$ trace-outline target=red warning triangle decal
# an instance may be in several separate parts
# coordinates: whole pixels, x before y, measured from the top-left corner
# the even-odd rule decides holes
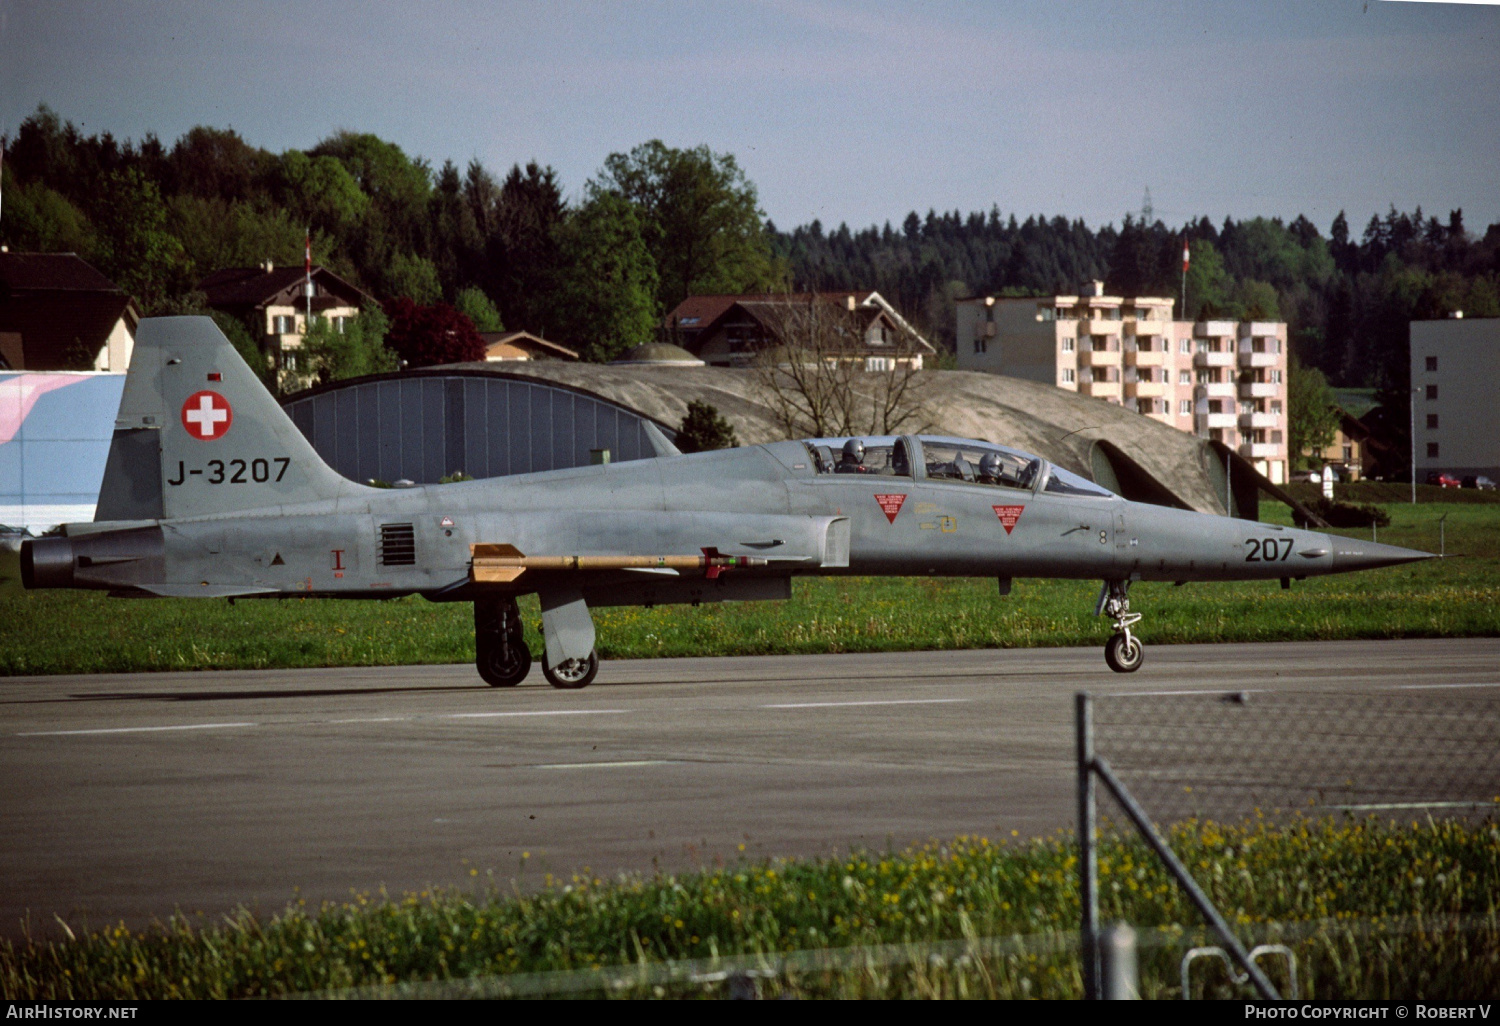
[[[903,493],[892,493],[890,494],[875,494],[873,497],[886,516],[889,522],[893,523],[900,511],[907,495]]]
[[[1008,536],[1011,532],[1025,509],[1025,505],[996,505],[992,507]]]

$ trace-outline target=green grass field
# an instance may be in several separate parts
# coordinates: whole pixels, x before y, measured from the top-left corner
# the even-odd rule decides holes
[[[388,601],[272,600],[119,600],[88,592],[22,592],[16,556],[6,553],[0,563],[0,675],[22,674],[416,664],[472,661],[474,656],[471,606],[410,598]],[[1001,600],[992,579],[798,579],[790,601],[712,606],[598,609],[599,654],[613,658],[1029,647],[1102,644],[1110,633],[1107,621],[1092,616],[1097,583],[1018,580],[1011,595]],[[1147,615],[1137,630],[1148,644],[1500,635],[1500,503],[1386,503],[1393,524],[1379,532],[1380,541],[1437,552],[1440,517],[1445,516],[1447,560],[1296,583],[1288,592],[1274,582],[1188,585],[1142,584],[1132,590],[1133,607]],[[522,603],[533,652],[540,655],[537,605],[533,598]],[[1270,522],[1290,523],[1287,507],[1267,503],[1261,514]]]
[[[528,981],[542,993],[604,969],[636,966],[644,980],[667,960],[746,959],[772,966],[786,952],[803,967],[774,974],[764,985],[769,997],[1079,997],[1077,856],[1070,837],[1045,841],[966,839],[895,853],[736,865],[683,876],[546,879],[538,892],[509,893],[480,879],[473,891],[368,896],[312,909],[299,902],[266,922],[245,913],[206,924],[181,918],[140,933],[107,924],[69,939],[0,944],[0,989],[10,1000],[252,997],[371,988],[377,993],[427,981],[489,981],[488,993],[508,993],[501,978],[516,974],[567,974]],[[1295,950],[1302,998],[1474,1000],[1500,991],[1500,833],[1493,821],[1386,825],[1370,820],[1235,828],[1189,823],[1171,831],[1176,852],[1243,937],[1283,941]],[[1141,843],[1106,837],[1100,848],[1101,918],[1132,923],[1141,937],[1141,984],[1147,997],[1172,997],[1178,986],[1177,964],[1185,948],[1205,939],[1191,904]],[[723,983],[628,984],[614,993],[626,996],[718,996]],[[1243,996],[1215,967],[1201,966],[1197,978],[1209,997]],[[839,969],[806,967],[831,952],[847,953]]]

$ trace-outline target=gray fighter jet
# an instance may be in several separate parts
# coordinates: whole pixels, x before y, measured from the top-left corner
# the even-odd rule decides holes
[[[209,318],[183,317],[142,320],[117,420],[95,522],[67,525],[63,535],[24,542],[21,567],[27,588],[91,588],[122,595],[187,597],[294,596],[376,598],[419,593],[432,600],[473,602],[479,675],[492,686],[516,686],[531,669],[516,598],[536,592],[542,608],[546,679],[558,688],[582,688],[599,669],[590,607],[788,598],[794,575],[990,576],[1005,595],[1014,576],[1102,580],[1096,612],[1114,621],[1105,659],[1116,672],[1134,672],[1144,659],[1127,593],[1133,581],[1291,580],[1428,559],[1427,553],[1337,536],[1132,502],[1033,455],[984,441],[926,436],[811,439],[462,483],[392,490],[366,487],[337,475],[317,454]]]

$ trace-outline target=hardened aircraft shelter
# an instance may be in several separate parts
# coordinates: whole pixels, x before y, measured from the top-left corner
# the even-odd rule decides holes
[[[431,483],[460,472],[476,479],[584,466],[607,457],[610,463],[644,459],[669,450],[674,429],[620,403],[563,383],[542,381],[482,368],[409,371],[337,382],[285,398],[283,406],[320,455],[337,473],[356,481]]]

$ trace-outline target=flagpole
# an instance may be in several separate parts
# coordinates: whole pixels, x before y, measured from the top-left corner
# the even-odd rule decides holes
[[[1181,295],[1181,317],[1186,321],[1186,303],[1185,299],[1186,291],[1186,274],[1188,270],[1189,262],[1189,244],[1185,235],[1184,240]]]
[[[305,242],[305,283],[306,327],[305,334],[310,333],[312,327],[311,306],[311,300],[313,292],[311,278],[311,257],[310,226],[306,229]]]

